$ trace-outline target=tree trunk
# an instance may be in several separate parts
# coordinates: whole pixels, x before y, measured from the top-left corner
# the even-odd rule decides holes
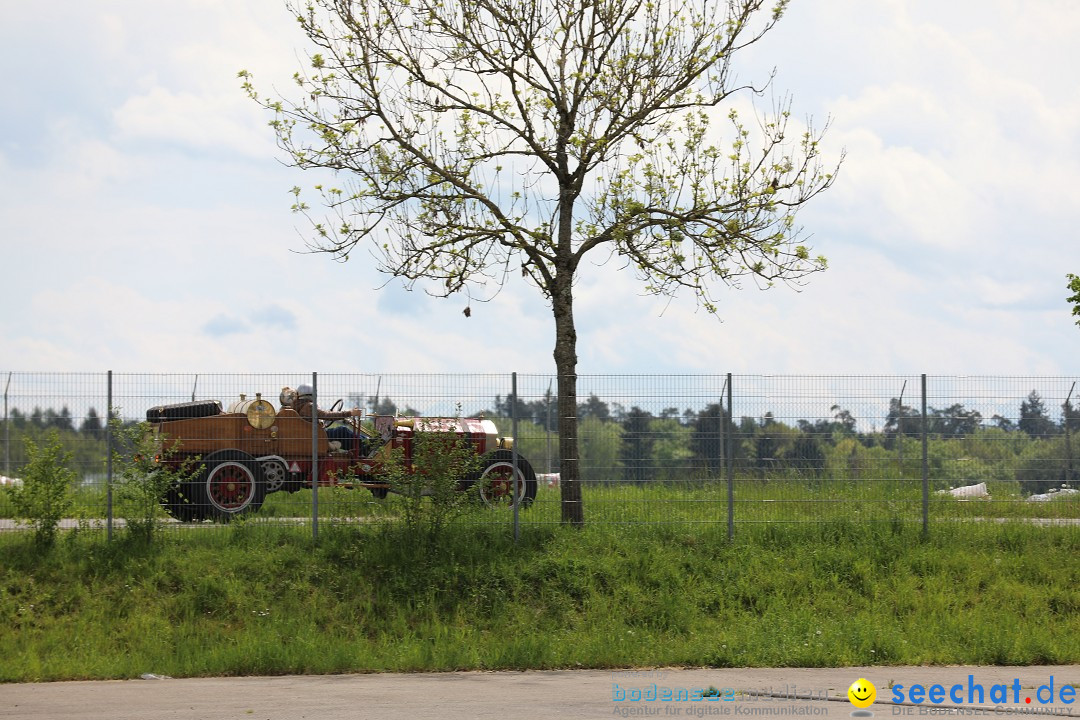
[[[584,519],[579,468],[576,374],[576,332],[573,316],[571,282],[562,280],[564,274],[560,273],[555,285],[560,289],[553,295],[553,307],[556,329],[556,340],[554,354],[557,372],[558,388],[558,413],[560,467],[561,519],[564,524],[584,526]]]

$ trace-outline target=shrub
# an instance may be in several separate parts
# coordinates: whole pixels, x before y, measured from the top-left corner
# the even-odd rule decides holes
[[[77,474],[67,466],[71,459],[71,454],[63,450],[57,431],[53,430],[45,438],[44,444],[39,445],[29,438],[23,439],[28,460],[23,472],[23,485],[11,489],[11,500],[20,523],[34,527],[34,542],[41,546],[50,546],[54,541],[60,522],[71,509],[73,504],[71,492]]]
[[[1064,440],[1060,438],[1034,440],[1022,453],[1016,471],[1016,478],[1024,495],[1043,493],[1068,484],[1075,479],[1075,474],[1071,476],[1069,470],[1072,465],[1066,451]]]
[[[164,448],[163,436],[152,432],[149,424],[145,422],[123,427],[118,420],[113,420],[112,429],[115,440],[113,456],[114,472],[113,487],[119,513],[124,519],[129,533],[146,541],[152,540],[165,516],[161,504],[169,490],[195,478],[202,468],[200,463],[187,459],[178,467],[162,462],[169,459],[175,451]]]
[[[461,491],[461,481],[466,475],[479,469],[481,461],[471,444],[463,437],[454,432],[440,431],[421,418],[416,418],[412,441],[411,465],[406,459],[403,448],[396,448],[391,451],[383,470],[390,490],[402,496],[405,525],[409,532],[423,539],[434,541],[446,526],[465,511],[469,502],[475,500],[475,493]]]

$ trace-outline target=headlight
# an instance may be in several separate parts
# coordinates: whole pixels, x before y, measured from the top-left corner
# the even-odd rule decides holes
[[[264,430],[269,428],[276,422],[276,413],[272,404],[257,395],[257,399],[249,404],[246,412],[247,420],[252,427],[259,430]]]

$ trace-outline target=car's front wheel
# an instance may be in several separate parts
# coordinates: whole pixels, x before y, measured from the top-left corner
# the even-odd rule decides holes
[[[521,509],[529,507],[535,499],[537,492],[537,481],[535,473],[529,462],[519,454],[517,458],[517,466],[515,470],[512,450],[498,450],[484,457],[482,469],[466,478],[468,485],[477,486],[479,497],[489,507],[512,507],[515,502],[520,504]]]

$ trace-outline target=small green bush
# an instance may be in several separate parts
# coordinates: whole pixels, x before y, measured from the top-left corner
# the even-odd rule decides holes
[[[406,461],[403,447],[391,451],[383,470],[387,482],[392,492],[398,493],[403,499],[403,520],[409,532],[422,539],[434,542],[449,523],[466,511],[469,503],[475,500],[475,493],[461,490],[460,481],[479,468],[481,461],[471,444],[463,437],[454,432],[446,432],[436,428],[421,418],[417,418],[412,439],[411,467]]]
[[[1069,472],[1072,465],[1068,456],[1063,438],[1036,439],[1024,449],[1020,456],[1015,475],[1024,495],[1045,493],[1063,486],[1071,486],[1070,481],[1075,479],[1075,475]]]
[[[72,508],[72,487],[77,474],[67,466],[71,460],[71,453],[63,451],[57,431],[53,430],[45,437],[43,445],[39,445],[27,437],[24,441],[28,462],[23,471],[23,484],[10,490],[10,496],[19,523],[34,527],[34,543],[40,546],[49,546],[53,544],[61,521]]]
[[[114,419],[112,426],[116,449],[113,453],[114,475],[113,487],[119,513],[124,518],[129,534],[147,541],[152,541],[165,517],[161,502],[170,489],[194,478],[201,469],[201,464],[188,459],[177,468],[161,461],[169,459],[174,452],[164,449],[163,436],[154,433],[147,422],[124,426]]]

